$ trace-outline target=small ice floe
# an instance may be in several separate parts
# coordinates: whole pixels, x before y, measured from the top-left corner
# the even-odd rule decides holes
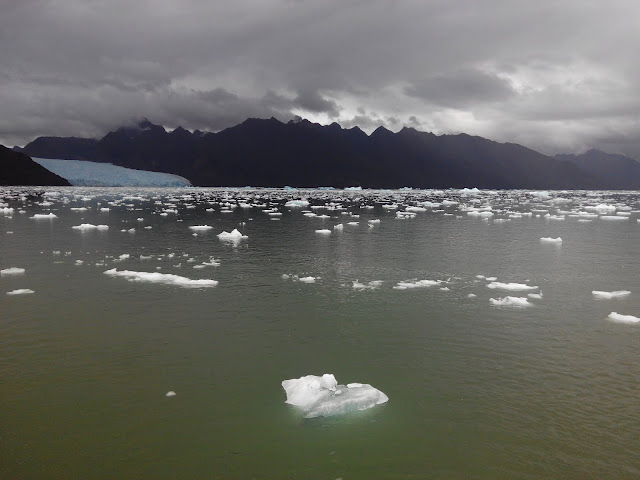
[[[20,275],[25,273],[25,269],[24,268],[14,267],[4,269],[0,270],[0,274],[1,276],[10,275]]]
[[[467,296],[467,298],[476,298],[477,296],[476,294],[470,293]]]
[[[306,276],[308,277],[302,277],[298,278],[299,281],[303,283],[308,283],[308,284],[317,282],[316,281],[316,277],[310,276]]]
[[[353,221],[351,222],[347,222],[347,225],[352,226],[358,226],[359,224],[359,222]]]
[[[539,288],[538,286],[530,286],[525,284],[515,283],[507,283],[497,282],[493,281],[487,285],[488,288],[493,289],[499,289],[513,291],[518,291],[535,290]]]
[[[299,407],[307,418],[338,415],[368,409],[380,404],[386,403],[389,399],[384,393],[368,384],[352,383],[339,386],[333,374],[325,374],[321,376],[309,375],[297,379],[283,380],[281,384],[287,396],[286,403]]]
[[[215,287],[218,283],[218,281],[207,279],[199,279],[195,280],[172,274],[164,274],[156,272],[141,272],[125,270],[119,271],[115,268],[103,272],[107,275],[117,277],[122,277],[132,282],[139,282],[158,283],[162,284],[173,285],[190,288],[200,288]]]
[[[369,221],[368,219],[368,224],[375,225],[373,224],[378,224],[380,223],[380,219],[370,219]]]
[[[616,312],[611,312],[607,317],[610,321],[618,323],[622,323],[633,324],[640,322],[640,318],[636,317],[637,316],[619,314]]]
[[[383,281],[381,280],[377,280],[371,281],[366,284],[365,283],[361,283],[357,280],[352,282],[352,288],[356,290],[373,290],[378,288],[382,285]]]
[[[631,292],[626,290],[614,291],[609,292],[605,291],[597,291],[593,290],[592,294],[595,299],[609,299],[620,298],[625,297],[631,294]]]
[[[167,397],[172,397],[176,396],[176,392],[172,391],[168,391],[165,395]]]
[[[344,225],[342,224],[338,224],[333,226],[334,230],[341,231],[344,229]]]
[[[546,243],[559,245],[562,244],[562,238],[560,237],[555,238],[549,237],[541,237],[540,240],[541,243]]]
[[[29,289],[15,289],[17,290],[10,291],[5,294],[10,295],[20,295],[31,294],[35,293],[33,290]]]
[[[195,231],[207,231],[212,229],[214,227],[207,225],[196,225],[192,226],[189,226],[189,229]]]
[[[54,213],[51,213],[47,214],[36,214],[29,218],[34,219],[50,219],[59,218]]]
[[[329,235],[331,234],[331,230],[327,229],[319,229],[315,230],[315,233],[323,235]]]
[[[625,221],[629,220],[629,217],[612,215],[603,215],[599,217],[601,220],[610,221]]]
[[[541,299],[543,298],[543,294],[541,292],[539,293],[531,293],[527,294],[528,297],[532,299]]]
[[[300,208],[309,206],[309,202],[306,200],[291,200],[287,202],[286,202],[284,206],[288,208]]]
[[[233,243],[237,243],[243,240],[248,238],[248,236],[244,235],[236,229],[231,232],[224,231],[217,235],[220,240],[229,242]]]
[[[72,230],[73,229],[84,231],[96,230],[103,231],[107,230],[110,228],[106,225],[96,225],[85,223],[77,226],[72,226]]]
[[[84,261],[79,259],[75,261],[75,265],[79,265],[77,266],[83,265]]]
[[[503,298],[493,299],[495,298],[490,298],[490,304],[494,306],[519,307],[527,307],[532,305],[526,297],[521,297],[507,296]]]
[[[392,289],[402,290],[418,288],[422,288],[436,286],[443,282],[440,280],[432,280],[424,279],[426,280],[406,281],[402,281],[397,283]]]

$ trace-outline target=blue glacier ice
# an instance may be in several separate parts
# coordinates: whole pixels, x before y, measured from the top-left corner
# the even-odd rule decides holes
[[[35,162],[54,173],[66,179],[74,186],[126,186],[149,187],[169,187],[192,186],[188,179],[180,176],[166,173],[137,170],[111,164],[77,160],[71,160],[32,158]]]

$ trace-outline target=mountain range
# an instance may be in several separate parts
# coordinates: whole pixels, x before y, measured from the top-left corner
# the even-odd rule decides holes
[[[192,132],[180,127],[170,132],[146,119],[134,125],[121,127],[99,139],[68,137],[39,137],[21,150],[32,157],[85,160],[110,163],[130,168],[176,174],[187,178],[195,186],[263,186],[280,187],[288,185],[300,187],[332,186],[336,187],[359,186],[366,188],[454,188],[469,187],[507,189],[519,188],[538,189],[640,189],[640,163],[630,158],[593,150],[581,155],[559,155],[552,157],[514,143],[500,143],[480,137],[464,134],[440,136],[406,127],[395,134],[381,126],[369,135],[357,127],[345,129],[336,123],[323,125],[300,119],[284,123],[277,119],[251,119],[216,133],[196,131]]]

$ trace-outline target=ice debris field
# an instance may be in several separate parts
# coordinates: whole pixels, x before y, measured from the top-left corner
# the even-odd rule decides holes
[[[446,231],[451,222],[461,222],[494,232],[524,230],[530,233],[520,243],[521,251],[538,259],[556,259],[573,249],[580,239],[562,226],[573,223],[587,239],[592,229],[607,230],[613,235],[635,235],[640,226],[640,200],[637,192],[438,190],[370,190],[221,188],[217,189],[115,188],[72,187],[45,190],[5,188],[0,190],[0,234],[26,243],[34,232],[50,237],[47,250],[40,251],[41,260],[60,268],[82,269],[109,288],[167,289],[190,289],[193,296],[224,294],[226,283],[243,281],[225,275],[227,265],[247,260],[249,266],[262,259],[264,246],[290,248],[291,239],[318,253],[333,249],[362,249],[364,238],[389,235],[393,242],[412,253],[411,236],[400,234],[416,223],[429,222],[430,228]],[[307,262],[270,265],[272,280],[297,295],[310,295],[328,288],[359,296],[396,295],[408,302],[418,298],[485,306],[488,311],[516,318],[547,307],[550,277],[518,270],[482,271],[420,271],[389,274],[385,269],[361,271],[349,267],[347,262],[325,265],[310,254]],[[308,417],[331,416],[369,408],[387,402],[388,396],[370,385],[355,383],[340,386],[331,374],[282,381],[288,402]],[[608,311],[596,319],[616,328],[640,323],[639,311],[629,306],[637,293],[635,285],[613,284],[601,285],[595,280],[580,294],[583,304]],[[46,296],[46,287],[34,282],[34,263],[0,264],[4,301],[26,302]]]

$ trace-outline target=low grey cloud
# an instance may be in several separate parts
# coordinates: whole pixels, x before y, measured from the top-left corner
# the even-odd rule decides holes
[[[505,0],[404,0],[327,0],[321,1],[255,0],[150,0],[138,3],[125,0],[4,0],[0,5],[0,144],[24,144],[39,135],[99,135],[134,118],[146,117],[165,126],[220,130],[252,117],[292,118],[295,113],[326,124],[336,120],[344,126],[358,125],[369,132],[382,124],[395,131],[407,125],[442,133],[468,132],[502,141],[517,141],[548,153],[573,148],[604,147],[640,157],[638,125],[640,67],[633,47],[640,42],[640,4],[634,1],[586,2],[579,0],[525,2]]]

